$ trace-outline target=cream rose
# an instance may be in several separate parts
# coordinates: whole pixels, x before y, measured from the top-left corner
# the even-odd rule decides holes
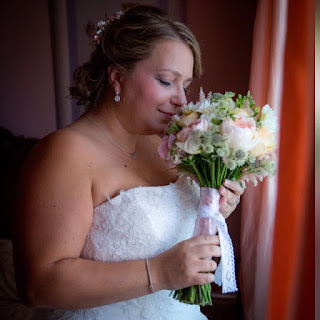
[[[271,152],[275,149],[275,135],[270,131],[266,128],[260,128],[262,129],[258,129],[258,142],[255,147],[251,150],[250,149],[250,153],[257,157],[261,157]]]
[[[236,108],[232,111],[232,113],[233,115],[237,117],[236,118],[248,119],[253,115],[249,114],[249,113],[246,109]]]
[[[185,115],[182,116],[178,122],[179,125],[184,128],[184,127],[188,126],[192,123],[199,119],[199,115],[195,112],[192,112],[192,113]]]

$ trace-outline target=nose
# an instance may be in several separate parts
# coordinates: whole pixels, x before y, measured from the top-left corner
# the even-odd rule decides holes
[[[172,97],[171,101],[175,106],[180,107],[186,104],[187,104],[186,94],[184,88],[182,87],[178,87],[174,95]]]

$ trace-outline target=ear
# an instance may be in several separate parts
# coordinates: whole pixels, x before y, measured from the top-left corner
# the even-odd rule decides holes
[[[109,83],[115,92],[117,88],[120,92],[121,89],[122,75],[119,69],[113,66],[109,66],[108,69],[108,75]]]

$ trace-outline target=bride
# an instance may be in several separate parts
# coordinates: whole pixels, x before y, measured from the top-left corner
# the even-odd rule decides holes
[[[89,61],[74,71],[74,86],[70,88],[71,95],[88,108],[85,114],[72,124],[47,136],[35,147],[24,166],[18,191],[18,221],[15,234],[16,278],[22,296],[27,304],[36,307],[42,319],[162,319],[187,320],[206,319],[199,307],[183,304],[168,296],[171,290],[212,282],[216,265],[215,261],[202,258],[220,256],[219,236],[199,236],[191,239],[199,200],[199,187],[192,179],[178,174],[157,155],[160,138],[172,116],[181,106],[187,103],[185,93],[193,78],[201,76],[201,66],[199,45],[186,25],[169,20],[160,9],[147,6],[138,6],[123,13],[118,13],[100,24],[94,38],[95,46]],[[235,209],[238,198],[244,190],[232,183],[219,189],[221,196],[220,211],[226,217]]]

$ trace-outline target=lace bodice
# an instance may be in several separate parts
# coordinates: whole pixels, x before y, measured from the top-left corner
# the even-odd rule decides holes
[[[180,175],[177,181],[166,186],[150,187],[138,187],[123,191],[117,196],[111,199],[107,196],[108,200],[95,208],[92,225],[84,246],[81,257],[102,261],[119,261],[151,258],[161,253],[181,241],[191,237],[193,232],[199,200],[199,187],[192,179]],[[88,319],[93,320],[97,319],[116,320],[170,320],[202,320],[207,319],[200,311],[199,306],[192,306],[181,303],[169,296],[170,291],[164,290],[152,294],[122,302],[90,309],[69,311],[57,310],[50,312],[50,319],[74,319],[81,320]]]

